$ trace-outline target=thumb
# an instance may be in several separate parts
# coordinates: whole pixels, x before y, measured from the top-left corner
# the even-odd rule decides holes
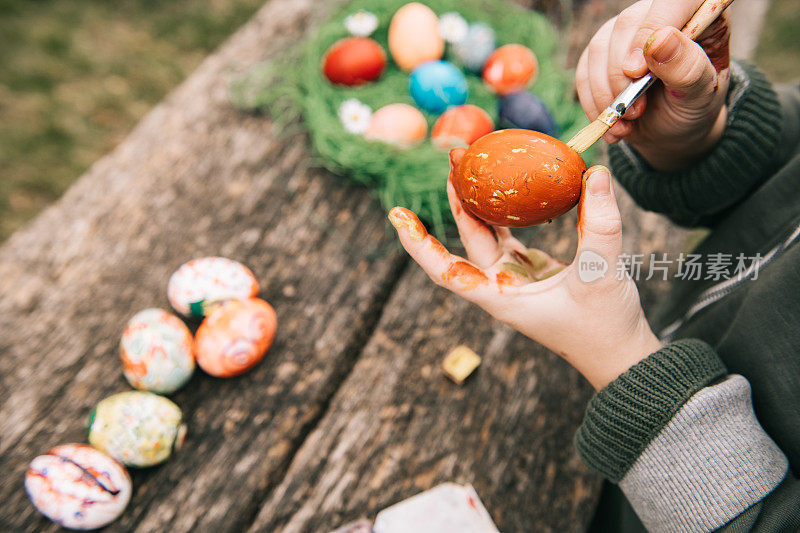
[[[451,174],[456,170],[461,160],[466,153],[466,149],[462,147],[457,147],[451,149],[449,153],[450,163],[450,168]]]
[[[622,250],[622,225],[620,213],[613,190],[611,175],[606,167],[598,165],[591,168],[586,172],[581,199],[578,210],[578,231],[579,241],[576,262],[587,260],[605,261],[607,269],[613,269]]]
[[[718,84],[717,73],[702,47],[674,27],[663,27],[652,33],[644,46],[644,56],[650,71],[665,84],[667,101],[678,107],[695,109],[705,107],[711,100]]]

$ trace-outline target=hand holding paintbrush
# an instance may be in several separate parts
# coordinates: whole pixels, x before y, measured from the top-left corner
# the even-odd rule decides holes
[[[698,7],[696,1],[656,0],[636,3],[601,28],[579,62],[576,82],[581,102],[588,115],[596,117],[593,123],[577,134],[568,144],[581,153],[610,130],[607,140],[613,142],[627,135],[643,156],[657,166],[667,167],[680,162],[710,147],[714,137],[718,138],[724,126],[725,111],[722,105],[727,88],[728,74],[727,25],[720,19],[701,41],[706,51],[690,41],[699,38],[733,0],[705,1]],[[662,79],[667,89],[648,96],[650,112],[636,121],[620,120],[637,118],[642,112],[644,101],[634,104],[652,84],[656,76]],[[629,79],[646,73],[644,64],[637,65],[637,52],[639,61],[646,64],[652,72],[632,82]],[[682,34],[669,27],[682,24],[688,19]],[[659,161],[658,150],[669,155]],[[619,96],[607,105],[614,95]],[[680,153],[677,158],[671,152]]]

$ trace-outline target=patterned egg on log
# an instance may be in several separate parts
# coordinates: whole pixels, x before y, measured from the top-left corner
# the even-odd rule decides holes
[[[65,444],[53,448],[45,454],[37,457],[31,462],[24,481],[26,491],[36,509],[51,520],[68,529],[89,530],[100,528],[112,522],[123,512],[131,497],[132,487],[130,476],[122,465],[107,455],[85,444]]]

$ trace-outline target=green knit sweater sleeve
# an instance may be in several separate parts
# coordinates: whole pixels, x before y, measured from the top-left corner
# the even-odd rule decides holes
[[[725,527],[730,531],[782,531],[797,525],[795,509],[800,502],[800,485],[789,469],[787,456],[764,430],[756,417],[749,382],[741,375],[729,374],[715,350],[699,339],[685,339],[669,344],[636,364],[595,395],[588,406],[584,420],[575,437],[576,447],[584,462],[618,485],[646,528],[655,531],[710,531]]]
[[[731,69],[731,83],[727,97],[728,119],[723,136],[717,146],[707,157],[686,170],[674,172],[660,172],[652,169],[630,144],[622,142],[609,148],[609,157],[613,173],[640,206],[645,209],[665,214],[677,223],[684,225],[712,225],[718,216],[738,203],[769,177],[776,167],[776,155],[781,152],[781,145],[797,141],[781,135],[781,108],[772,86],[756,68],[733,63]]]
[[[694,339],[673,342],[632,367],[593,397],[588,406],[584,420],[575,437],[575,445],[584,462],[613,482],[618,483],[650,442],[672,418],[691,396],[704,387],[726,375],[726,368],[716,352],[705,342]]]

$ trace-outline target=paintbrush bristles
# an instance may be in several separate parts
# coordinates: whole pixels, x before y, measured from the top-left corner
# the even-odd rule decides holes
[[[579,154],[585,151],[590,147],[610,129],[610,126],[598,120],[595,120],[581,130],[571,139],[566,143]]]
[[[582,153],[596,142],[621,118],[621,113],[613,108],[608,107],[591,123],[576,134],[567,144],[569,146],[578,153]]]

